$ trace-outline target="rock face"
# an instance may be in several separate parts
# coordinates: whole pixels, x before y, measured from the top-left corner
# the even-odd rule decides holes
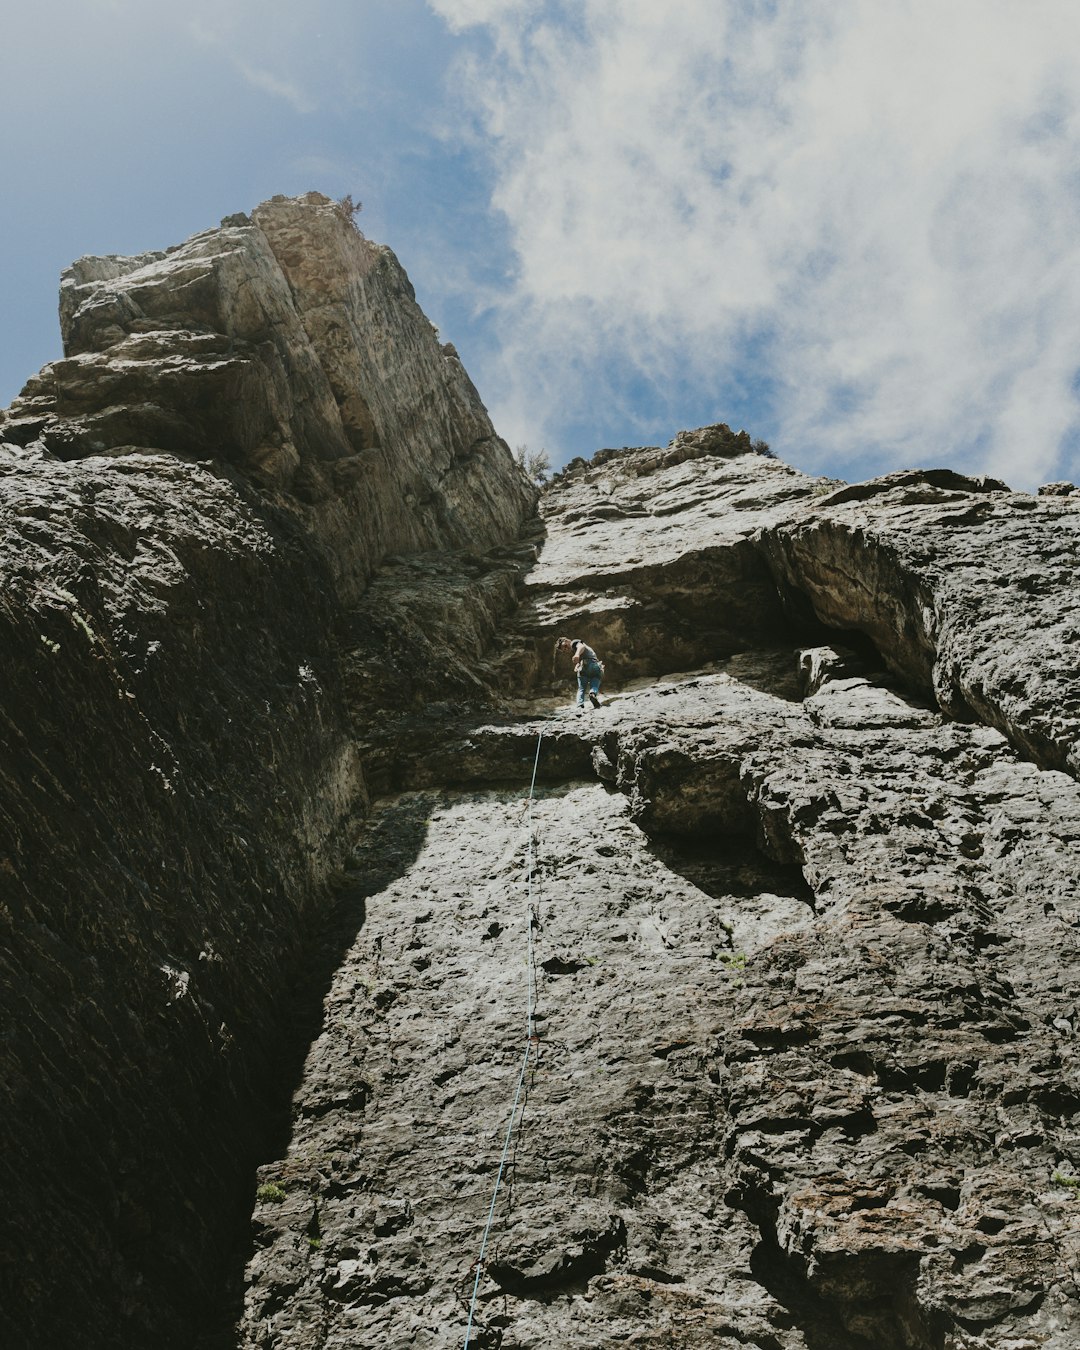
[[[368,582],[386,557],[437,550],[449,574],[462,544],[477,554],[514,540],[535,499],[451,350],[440,347],[393,255],[361,237],[330,201],[317,197],[275,201],[162,255],[82,260],[65,276],[61,303],[66,356],[37,375],[0,421],[0,1129],[6,1221],[0,1227],[0,1340],[13,1347],[191,1345],[232,1319],[230,1274],[250,1210],[253,1167],[280,1134],[296,1012],[289,996],[304,955],[338,894],[328,887],[369,799],[356,734],[372,713],[348,674],[357,663],[394,660],[362,612]],[[486,643],[512,585],[471,626]]]
[[[0,1340],[30,1347],[456,1347],[479,1348],[679,1346],[694,1350],[1072,1350],[1080,1341],[1078,990],[1078,495],[1058,489],[1035,497],[935,469],[850,487],[801,475],[722,425],[679,434],[669,447],[602,452],[560,474],[539,508],[450,349],[439,345],[392,254],[360,237],[334,204],[314,195],[269,203],[162,255],[80,261],[63,283],[64,358],[38,375],[1,419],[0,1052],[6,1221],[0,1226]],[[604,708],[575,711],[568,666],[552,659],[557,634],[585,637],[607,661]]]
[[[541,558],[526,578],[525,603],[516,623],[527,647],[516,676],[519,682],[551,677],[551,632],[586,628],[603,651],[616,657],[620,679],[686,668],[787,634],[792,626],[768,564],[754,542],[764,524],[785,507],[810,497],[816,482],[781,462],[752,453],[749,436],[721,426],[681,433],[666,450],[644,449],[632,455],[600,451],[590,472],[572,465],[545,503],[546,537]],[[716,464],[725,463],[724,479],[717,481]]]
[[[545,545],[502,647],[523,695],[518,719],[460,725],[415,746],[400,738],[392,787],[358,837],[348,871],[367,916],[335,976],[297,1095],[289,1153],[261,1170],[244,1346],[462,1346],[481,1239],[525,1047],[529,929],[536,965],[536,1028],[469,1342],[490,1348],[643,1346],[941,1350],[1074,1346],[1079,1336],[1075,1054],[1079,799],[1056,636],[1075,602],[1064,559],[1077,557],[1077,508],[941,473],[896,476],[853,491],[809,479],[712,427],[658,450],[627,451],[574,467],[544,496]],[[560,631],[584,634],[606,657],[611,701],[580,715],[549,695],[551,639]],[[531,812],[525,801],[539,737],[538,788]]]

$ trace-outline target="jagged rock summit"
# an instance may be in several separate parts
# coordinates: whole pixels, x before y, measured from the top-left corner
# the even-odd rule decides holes
[[[539,501],[495,432],[451,348],[440,347],[392,254],[362,238],[335,204],[316,195],[268,203],[161,255],[82,261],[64,278],[65,351],[1,417],[0,979],[4,1190],[0,1325],[12,1345],[451,1348],[463,1344],[475,1281],[474,1348],[669,1346],[722,1350],[1072,1350],[1080,1337],[1076,1038],[1078,1022],[1080,499],[1061,489],[1035,497],[945,470],[914,471],[851,487],[801,474],[722,425],[570,464]],[[584,636],[606,659],[605,707],[577,712],[556,635]],[[475,1266],[526,1041],[527,1073],[484,1263]]]

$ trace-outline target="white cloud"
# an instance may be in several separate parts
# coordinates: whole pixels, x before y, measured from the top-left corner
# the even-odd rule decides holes
[[[714,401],[718,416],[737,390],[757,389],[761,414],[781,454],[807,465],[864,471],[916,462],[951,463],[1004,476],[1019,486],[1075,469],[1062,448],[1076,441],[1080,410],[1073,380],[1080,362],[1080,170],[1075,153],[1080,123],[1080,9],[1065,0],[905,0],[809,0],[791,7],[734,0],[574,0],[428,0],[470,47],[457,78],[492,155],[495,205],[507,218],[519,267],[499,316],[501,357],[483,381],[499,425],[510,438],[557,444],[560,426],[640,372],[659,400],[692,387]]]

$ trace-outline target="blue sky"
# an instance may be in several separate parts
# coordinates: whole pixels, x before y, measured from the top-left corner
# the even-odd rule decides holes
[[[318,189],[363,200],[362,229],[398,252],[430,317],[458,348],[505,438],[548,450],[556,464],[601,446],[666,442],[677,429],[721,419],[765,438],[789,463],[851,479],[924,463],[992,473],[1021,488],[1080,473],[1080,7],[1058,0],[807,0],[786,7],[763,0],[310,0],[303,6],[272,0],[42,0],[5,18],[5,73],[0,92],[5,267],[0,275],[0,405],[59,350],[55,300],[60,270],[79,254],[160,249],[274,194]]]

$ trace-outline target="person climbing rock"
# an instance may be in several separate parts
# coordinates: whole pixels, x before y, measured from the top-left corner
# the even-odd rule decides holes
[[[604,673],[604,666],[592,648],[579,639],[560,637],[556,643],[556,651],[569,650],[578,682],[577,707],[583,709],[586,693],[594,708],[599,708],[601,703],[599,692]]]

